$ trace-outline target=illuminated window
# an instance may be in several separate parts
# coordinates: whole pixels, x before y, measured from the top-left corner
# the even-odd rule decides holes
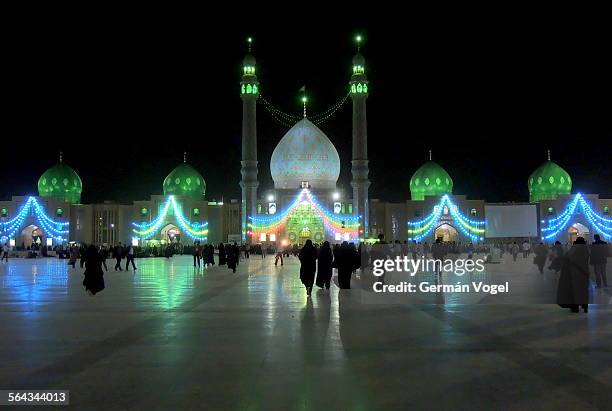
[[[8,209],[6,208],[2,208],[0,211],[0,216],[3,217],[7,217],[8,215]]]
[[[334,237],[336,241],[340,241],[341,239],[341,233],[337,232],[336,232]]]
[[[348,206],[348,213],[351,214],[353,213],[353,207],[352,203],[349,203]]]
[[[276,234],[270,234],[269,237],[269,241],[273,242],[276,241]]]
[[[198,216],[200,215],[200,211],[199,208],[194,208],[192,211],[192,212],[194,216]]]
[[[268,204],[268,214],[275,214],[277,210],[277,207],[275,202],[272,202]]]
[[[340,214],[341,210],[341,203],[339,202],[334,202],[334,205],[333,210],[334,214]]]
[[[346,210],[345,204],[342,204],[341,209],[341,213],[344,214],[345,214]]]
[[[548,215],[553,215],[555,213],[555,209],[553,207],[549,207],[547,211],[548,211]]]
[[[476,216],[477,214],[477,210],[474,208],[472,208],[470,212],[470,213],[472,216]]]
[[[260,203],[258,203],[257,208],[257,213],[260,214],[262,213],[262,204]]]
[[[265,233],[261,233],[260,236],[260,241],[265,242],[266,240],[266,235]]]
[[[148,215],[149,211],[147,208],[142,208],[141,211],[141,215],[144,216]]]
[[[603,212],[605,215],[609,215],[609,208],[610,207],[606,206],[603,208]]]
[[[62,208],[57,208],[56,211],[56,216],[62,216],[64,212]]]

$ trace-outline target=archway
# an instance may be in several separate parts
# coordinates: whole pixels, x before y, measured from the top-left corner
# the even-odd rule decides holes
[[[315,242],[322,242],[324,239],[324,225],[321,217],[312,209],[312,205],[306,201],[299,205],[298,205],[292,215],[288,218],[286,228],[288,238],[291,243],[303,244],[309,239]]]
[[[574,223],[568,230],[568,239],[570,244],[573,244],[577,237],[582,237],[586,239],[584,240],[588,240],[590,232],[589,231],[588,227],[580,223]]]
[[[181,240],[181,233],[179,228],[173,224],[167,224],[161,231],[161,243],[179,243]]]
[[[38,227],[34,225],[29,225],[23,229],[20,236],[20,240],[18,246],[22,246],[27,249],[28,248],[35,244],[39,246],[42,245],[42,241],[43,231]]]
[[[435,240],[440,239],[444,242],[450,242],[457,241],[458,233],[456,229],[452,226],[448,224],[444,223],[437,227],[435,231]]]

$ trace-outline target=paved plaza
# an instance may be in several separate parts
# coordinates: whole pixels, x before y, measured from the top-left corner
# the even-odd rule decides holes
[[[81,410],[361,410],[457,409],[552,410],[610,409],[612,405],[612,312],[609,305],[592,305],[589,314],[572,314],[554,305],[537,304],[469,305],[450,300],[441,305],[363,304],[356,279],[352,290],[315,291],[309,300],[299,280],[297,259],[288,258],[284,267],[274,267],[273,258],[242,260],[236,275],[223,266],[194,270],[190,256],[176,256],[169,260],[161,258],[137,260],[137,272],[107,272],[105,290],[92,298],[82,288],[82,270],[67,268],[66,261],[57,259],[13,260],[0,266],[0,389],[70,389],[70,409]],[[552,272],[541,277],[530,258],[486,267],[491,270],[521,276],[523,284],[554,280]],[[599,291],[600,302],[607,298],[610,290]]]

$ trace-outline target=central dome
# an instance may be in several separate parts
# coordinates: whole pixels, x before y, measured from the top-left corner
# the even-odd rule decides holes
[[[82,182],[78,174],[70,167],[62,162],[60,156],[60,162],[43,173],[38,182],[38,186],[39,196],[45,198],[50,198],[69,203],[78,204],[80,201],[82,190]]]
[[[272,154],[270,168],[276,189],[299,189],[302,182],[307,181],[313,189],[335,189],[340,172],[340,160],[337,150],[326,135],[308,119],[304,118],[293,126],[280,141]]]
[[[443,167],[433,161],[430,160],[423,165],[415,172],[410,181],[411,199],[414,200],[424,200],[425,196],[441,196],[445,194],[452,194],[453,182],[450,176]]]
[[[196,200],[203,200],[205,195],[206,185],[204,179],[200,173],[187,163],[183,163],[174,169],[165,179],[163,185],[164,195],[180,195],[190,197]]]

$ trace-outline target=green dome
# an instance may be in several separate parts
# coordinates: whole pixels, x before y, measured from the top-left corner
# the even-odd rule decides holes
[[[75,204],[80,202],[82,190],[82,182],[79,176],[74,169],[59,160],[60,162],[43,173],[38,182],[39,197],[48,198]]]
[[[452,193],[453,182],[449,174],[438,164],[430,160],[424,164],[415,172],[410,181],[411,200],[424,200],[424,196],[439,196]]]
[[[203,200],[205,195],[206,186],[205,181],[201,174],[185,162],[174,169],[165,179],[163,185],[164,195],[178,195],[187,196],[197,200]]]
[[[528,186],[530,197],[530,202],[537,202],[541,200],[552,200],[558,198],[559,195],[568,195],[571,193],[572,183],[570,176],[565,170],[555,163],[549,160],[538,167],[530,176],[528,182]]]

